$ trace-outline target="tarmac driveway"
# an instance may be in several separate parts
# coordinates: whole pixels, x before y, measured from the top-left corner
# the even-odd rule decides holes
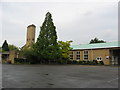
[[[8,88],[118,88],[118,67],[110,66],[96,66],[78,65],[17,65],[3,64],[2,69],[3,82],[2,80],[3,87]]]

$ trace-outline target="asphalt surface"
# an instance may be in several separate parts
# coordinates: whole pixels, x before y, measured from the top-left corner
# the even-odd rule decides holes
[[[77,65],[15,65],[3,64],[2,67],[2,86],[5,88],[118,88],[118,67],[108,66],[95,66]]]
[[[2,88],[2,64],[0,62],[0,88]]]

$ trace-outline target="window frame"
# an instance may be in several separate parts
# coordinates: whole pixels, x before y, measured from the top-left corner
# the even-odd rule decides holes
[[[70,60],[73,60],[73,51],[70,51]]]
[[[87,61],[88,61],[89,57],[89,51],[88,50],[84,50],[84,60]],[[88,53],[85,53],[86,52]]]
[[[76,60],[80,60],[80,51],[76,51]]]

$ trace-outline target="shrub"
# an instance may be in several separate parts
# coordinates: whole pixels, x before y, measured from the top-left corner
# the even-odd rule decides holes
[[[94,65],[93,61],[89,61],[89,65]]]
[[[88,65],[89,63],[89,61],[82,61],[82,65]]]
[[[98,64],[97,60],[93,60],[93,65],[97,65]]]
[[[73,61],[69,60],[68,59],[67,64],[72,64],[72,62]]]
[[[99,65],[104,65],[104,62],[103,61],[99,61]]]
[[[89,65],[90,63],[90,61],[86,61],[86,64]]]
[[[85,65],[87,63],[84,61],[82,61],[82,65]]]
[[[78,64],[82,64],[84,62],[82,61],[78,61]]]
[[[30,61],[28,59],[16,58],[15,57],[14,61],[17,65],[18,63],[21,64],[29,63]]]
[[[57,60],[57,63],[60,64],[65,64],[66,62],[66,60]]]
[[[74,61],[73,59],[72,64],[77,64],[79,62],[75,60]]]

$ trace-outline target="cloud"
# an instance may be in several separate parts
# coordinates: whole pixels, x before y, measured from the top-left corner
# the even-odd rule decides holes
[[[54,0],[16,0],[18,1],[14,0],[0,0],[3,2],[118,2],[120,0],[56,0],[58,1]]]
[[[26,33],[26,29],[29,24],[34,24],[37,26],[36,35],[36,39],[39,34],[40,28],[44,20],[45,16],[45,15],[48,11],[52,13],[54,23],[57,28],[58,40],[62,40],[64,41],[68,40],[72,40],[74,41],[73,44],[88,43],[89,43],[90,39],[96,37],[109,41],[117,40],[117,36],[116,36],[118,32],[117,31],[117,3],[115,2],[100,2],[102,3],[94,2],[82,2],[78,3],[72,2],[58,2],[60,3],[54,2],[50,2],[52,3],[46,2],[37,2],[29,3],[27,2],[17,3],[12,2],[14,3],[3,2],[2,5],[3,21],[2,19],[3,40],[6,39],[11,43],[21,47],[22,46],[25,44]],[[109,39],[108,37],[109,34]]]

